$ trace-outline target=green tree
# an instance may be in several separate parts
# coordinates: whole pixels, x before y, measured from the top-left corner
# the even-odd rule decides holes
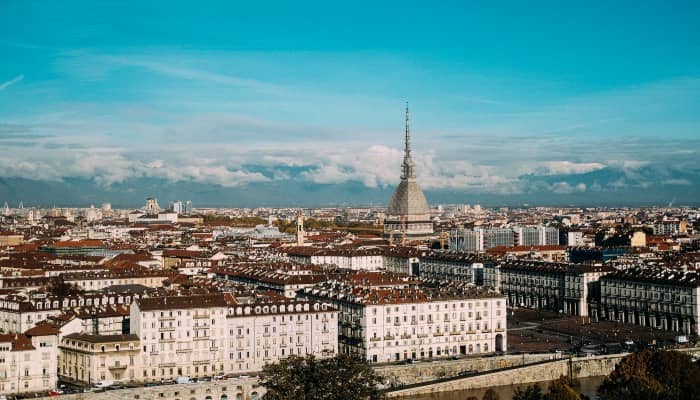
[[[646,350],[641,352],[632,354],[622,359],[615,369],[604,381],[598,391],[601,400],[633,399],[638,400],[691,400],[700,399],[700,393],[697,389],[697,385],[700,380],[700,368],[689,355],[674,351],[658,351]]]
[[[310,355],[305,357],[291,356],[275,364],[266,365],[263,369],[262,383],[267,390],[264,400],[285,400],[289,399],[310,400],[374,400],[382,398],[377,389],[377,385],[381,380],[367,363],[346,355],[339,355],[332,358],[318,359]]]
[[[512,400],[542,400],[543,396],[541,388],[538,383],[533,385],[530,385],[523,389],[521,388],[516,388]]]
[[[549,385],[548,389],[548,393],[544,395],[543,400],[581,400],[581,396],[573,389],[569,383],[568,377],[561,376],[558,380],[552,381]]]

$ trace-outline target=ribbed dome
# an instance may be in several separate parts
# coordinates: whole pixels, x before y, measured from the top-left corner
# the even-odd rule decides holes
[[[427,201],[422,191],[416,181],[412,179],[402,179],[400,183],[394,192],[388,209],[388,215],[423,215],[430,214],[430,209]]]

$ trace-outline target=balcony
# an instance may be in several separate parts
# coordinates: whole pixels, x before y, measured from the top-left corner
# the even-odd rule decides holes
[[[163,363],[158,365],[159,368],[172,368],[176,367],[176,363]]]
[[[412,335],[404,334],[406,335],[401,335],[400,338],[403,339],[409,339],[413,336]]]
[[[210,314],[208,313],[195,313],[194,315],[193,313],[193,318],[196,319],[206,319],[210,318]]]
[[[381,337],[372,337],[368,340],[372,342],[379,341],[381,340]]]
[[[434,336],[441,336],[445,335],[441,332],[437,332],[432,335]]]
[[[385,335],[384,338],[384,340],[394,340],[395,338],[394,336],[390,335]]]
[[[184,349],[178,349],[177,348],[176,353],[191,353],[192,351],[192,349],[188,348]]]
[[[118,364],[115,364],[108,366],[108,369],[113,370],[125,370],[127,367],[127,365]]]
[[[417,337],[420,338],[424,338],[428,337],[428,334],[418,334]]]

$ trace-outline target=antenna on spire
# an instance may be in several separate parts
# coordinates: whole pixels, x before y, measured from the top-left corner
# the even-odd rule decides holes
[[[406,102],[405,117],[405,151],[408,156],[410,156],[410,134],[409,115],[409,111],[408,102]]]
[[[409,112],[408,103],[406,101],[405,120],[405,151],[402,169],[402,179],[406,179],[415,178],[413,168],[414,170],[414,165],[411,158],[410,137]]]

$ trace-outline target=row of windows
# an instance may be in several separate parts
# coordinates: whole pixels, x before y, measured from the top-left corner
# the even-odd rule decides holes
[[[478,308],[482,306],[486,309],[489,305],[489,302],[484,301],[483,303],[478,301],[474,303],[470,302],[466,303],[468,308],[471,309],[474,307]],[[386,307],[385,311],[388,315],[392,312],[392,307]],[[444,303],[442,309],[448,309],[449,307],[447,303]],[[465,303],[459,303],[459,308],[465,308]],[[452,309],[457,309],[457,304],[452,302]],[[416,311],[416,305],[411,305],[411,311]],[[377,312],[377,308],[372,308],[372,312],[375,316]],[[400,308],[397,306],[393,308],[395,312],[399,312]],[[499,307],[502,305],[500,300],[496,302],[496,306]],[[440,307],[437,303],[435,306],[435,310],[439,310]],[[428,306],[428,310],[432,310],[432,306],[430,303]],[[404,312],[407,310],[403,310]]]

